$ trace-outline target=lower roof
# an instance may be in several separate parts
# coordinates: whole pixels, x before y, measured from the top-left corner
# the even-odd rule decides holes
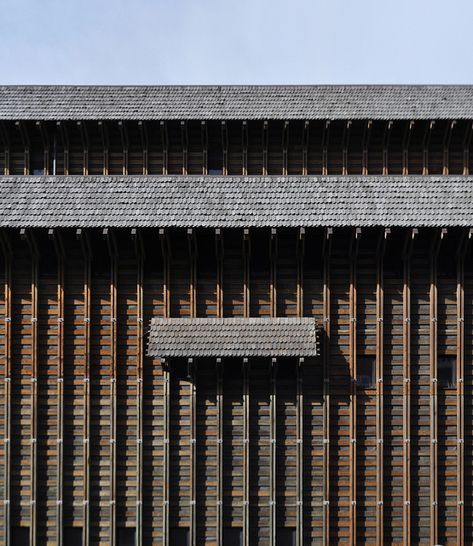
[[[0,225],[4,227],[92,227],[241,227],[390,226],[432,227],[471,226],[473,217],[473,177],[467,176],[347,176],[74,176],[0,176]]]

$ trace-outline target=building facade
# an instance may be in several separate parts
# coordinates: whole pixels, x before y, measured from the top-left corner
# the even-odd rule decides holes
[[[0,87],[0,284],[0,543],[10,546],[273,545],[473,545],[473,189],[471,143],[473,124],[473,87],[276,87],[12,87]]]

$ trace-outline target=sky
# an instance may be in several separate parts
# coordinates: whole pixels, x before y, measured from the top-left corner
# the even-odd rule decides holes
[[[473,0],[114,0],[0,0],[0,84],[434,84],[473,84],[472,55]]]

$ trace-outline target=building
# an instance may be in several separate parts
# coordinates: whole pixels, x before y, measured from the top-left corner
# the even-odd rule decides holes
[[[0,491],[1,543],[9,546],[62,545],[316,545],[320,544],[461,545],[473,544],[473,262],[472,247],[473,189],[471,143],[473,120],[473,87],[13,87],[0,87],[0,174],[1,240],[0,295]]]

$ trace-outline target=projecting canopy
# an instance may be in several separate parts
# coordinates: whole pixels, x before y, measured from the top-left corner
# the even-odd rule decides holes
[[[319,338],[316,320],[312,318],[198,318],[193,319],[183,318],[153,318],[151,324],[148,351],[149,356],[161,358],[192,357],[312,357],[319,355]]]

